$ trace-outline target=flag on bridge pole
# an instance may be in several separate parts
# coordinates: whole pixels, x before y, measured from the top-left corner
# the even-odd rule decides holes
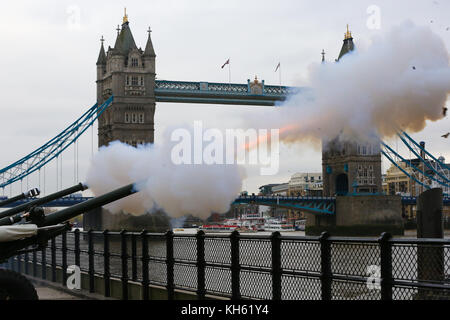
[[[280,61],[276,67],[275,72],[280,68]]]
[[[225,66],[226,65],[228,64],[229,72],[229,82],[231,85],[231,75],[230,62],[230,58],[226,59],[228,60],[221,66],[222,70]]]
[[[223,69],[225,66],[226,65],[230,63],[230,59],[228,59],[222,66],[221,68]]]
[[[278,69],[279,71],[279,82],[281,87],[281,64],[280,61],[276,67],[275,71],[276,73]]]

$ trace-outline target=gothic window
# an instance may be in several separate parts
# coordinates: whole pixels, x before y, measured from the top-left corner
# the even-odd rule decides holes
[[[144,123],[144,113],[139,113],[139,123]]]
[[[144,84],[144,78],[142,77],[140,77],[140,85],[143,86]]]
[[[128,86],[130,84],[129,81],[129,76],[126,76],[126,85]]]
[[[138,65],[138,59],[136,58],[132,58],[131,61],[131,66],[133,67],[137,67]]]
[[[137,86],[138,84],[138,78],[139,77],[133,76],[131,81],[133,86]]]
[[[129,113],[125,113],[125,123],[130,123],[130,114]]]
[[[137,117],[136,113],[132,113],[132,123],[137,123]]]

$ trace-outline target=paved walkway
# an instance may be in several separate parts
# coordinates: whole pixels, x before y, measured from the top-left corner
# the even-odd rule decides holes
[[[71,290],[61,284],[28,276],[26,277],[32,282],[36,289],[40,301],[41,300],[114,300],[116,299],[102,297],[102,295],[89,293],[87,290]]]
[[[39,300],[85,300],[79,296],[71,295],[63,291],[48,287],[45,287],[41,285],[42,286],[36,286],[36,289],[38,294]]]

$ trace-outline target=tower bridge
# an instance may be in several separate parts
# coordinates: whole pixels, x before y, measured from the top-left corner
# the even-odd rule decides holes
[[[31,174],[38,172],[54,159],[58,160],[59,156],[83,134],[98,119],[98,147],[104,146],[115,140],[134,145],[154,142],[154,115],[157,102],[221,104],[267,106],[275,106],[293,94],[300,94],[308,92],[309,88],[267,85],[264,80],[248,79],[246,83],[219,83],[203,81],[188,81],[156,80],[156,56],[149,28],[145,51],[137,47],[133,37],[127,15],[124,15],[122,26],[118,31],[114,46],[105,50],[103,36],[97,62],[97,100],[95,105],[63,131],[45,144],[21,159],[0,170],[0,188],[4,189],[13,183],[21,182]],[[402,198],[398,196],[386,196],[381,194],[381,154],[392,162],[396,162],[392,149],[385,145],[384,151],[378,143],[370,144],[342,141],[337,138],[330,141],[323,141],[322,162],[322,173],[324,180],[324,197],[313,198],[307,197],[238,197],[234,203],[253,203],[272,206],[278,206],[307,212],[310,226],[327,228],[338,225],[358,227],[361,223],[382,225],[401,225],[401,206],[415,204],[415,198]],[[111,221],[107,212],[93,212],[85,215],[86,226],[98,229],[107,228],[111,230],[129,228],[117,221]],[[436,174],[432,178],[441,185],[448,186],[449,176],[442,177],[441,171],[450,169],[424,150],[417,150],[422,155],[427,154],[432,159]],[[90,198],[69,197],[50,202],[47,206],[68,206],[85,201]],[[348,28],[337,62],[345,55],[354,49],[353,38]],[[405,171],[409,177],[427,189],[431,188],[431,182],[410,175]],[[411,148],[421,147],[404,132],[404,141]],[[444,198],[444,204],[449,206],[450,198]],[[425,162],[425,155],[417,160]]]

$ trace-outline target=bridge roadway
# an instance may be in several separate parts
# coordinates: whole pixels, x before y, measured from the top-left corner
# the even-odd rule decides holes
[[[195,82],[181,81],[155,80],[155,102],[195,103],[220,104],[247,105],[273,106],[279,101],[285,101],[288,95],[297,93],[308,90],[308,88],[267,85],[263,82],[251,82],[248,80],[247,84],[227,83]]]
[[[336,213],[336,197],[310,197],[276,196],[251,196],[241,196],[235,199],[234,204],[254,204],[285,208],[295,210],[300,210],[316,214],[330,215]],[[44,207],[68,207],[92,199],[92,197],[64,197],[42,205]],[[29,198],[20,200],[0,208],[9,208],[29,202],[37,198]],[[402,205],[416,205],[416,197],[402,197]],[[443,197],[443,206],[450,206],[450,197]],[[0,201],[8,198],[0,196]]]

